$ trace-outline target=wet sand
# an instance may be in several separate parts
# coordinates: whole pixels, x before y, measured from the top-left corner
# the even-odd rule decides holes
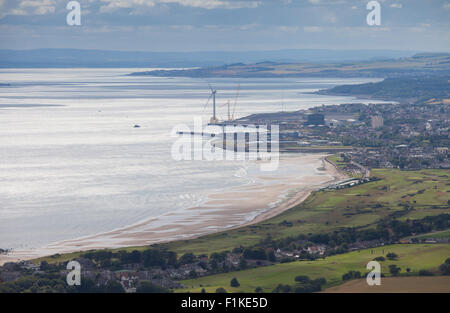
[[[132,225],[108,232],[55,243],[44,247],[31,250],[18,250],[5,255],[0,255],[0,264],[11,261],[26,260],[49,255],[94,249],[113,248],[148,245],[183,239],[190,239],[212,233],[260,222],[275,216],[305,200],[313,191],[335,182],[347,178],[344,174],[340,172],[330,163],[326,161],[324,154],[307,154],[280,160],[280,162],[301,162],[307,164],[317,164],[318,169],[316,175],[310,176],[298,176],[294,173],[285,177],[272,177],[263,173],[255,184],[209,195],[209,200],[200,206],[171,212]]]

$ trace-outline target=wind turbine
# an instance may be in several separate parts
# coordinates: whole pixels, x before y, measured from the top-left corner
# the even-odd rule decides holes
[[[208,102],[211,97],[213,98],[213,115],[210,121],[211,124],[219,122],[216,116],[216,94],[217,90],[214,90],[209,83],[210,90],[211,88],[211,93],[209,97]]]

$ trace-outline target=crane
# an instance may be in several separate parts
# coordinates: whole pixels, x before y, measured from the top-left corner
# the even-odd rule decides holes
[[[231,120],[234,120],[234,118],[236,107],[237,101],[239,96],[240,88],[240,84],[238,84],[235,100],[233,108],[233,112],[231,116]]]
[[[216,114],[216,96],[217,90],[213,89],[211,85],[209,83],[209,85],[211,92],[205,105],[204,108],[207,106],[211,98],[213,98],[213,115],[210,120],[210,123],[217,123],[218,121]]]

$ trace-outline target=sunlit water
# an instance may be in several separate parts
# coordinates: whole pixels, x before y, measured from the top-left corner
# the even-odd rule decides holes
[[[194,116],[202,116],[205,123],[211,115],[211,105],[204,107],[209,95],[208,82],[216,89],[219,117],[227,117],[227,100],[234,106],[239,83],[240,89],[234,116],[241,117],[252,113],[297,110],[319,105],[355,102],[376,102],[345,97],[323,96],[303,93],[343,84],[352,84],[370,81],[362,79],[207,79],[139,77],[124,76],[137,69],[2,69],[0,73],[0,82],[12,85],[0,88],[0,248],[22,249],[42,246],[48,243],[106,231],[129,225],[153,216],[198,205],[206,200],[208,194],[251,183],[258,174],[259,167],[252,163],[239,161],[215,162],[190,161],[178,162],[171,160],[170,149],[175,139],[170,136],[172,128],[179,123],[192,125]],[[303,175],[313,175],[315,168],[305,167]],[[272,175],[282,175],[286,168],[281,168]]]

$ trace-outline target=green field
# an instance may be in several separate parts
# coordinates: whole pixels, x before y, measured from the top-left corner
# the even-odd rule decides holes
[[[409,238],[412,238],[422,239],[435,238],[449,238],[450,236],[450,230],[446,230],[444,231],[434,232],[418,236],[413,236]]]
[[[418,219],[426,216],[437,215],[449,212],[448,200],[450,199],[449,170],[438,170],[404,171],[388,169],[374,169],[371,175],[380,178],[380,180],[345,189],[332,191],[317,191],[302,203],[269,220],[253,225],[237,229],[201,237],[196,239],[165,244],[168,248],[179,253],[192,252],[197,254],[223,251],[232,249],[239,246],[252,246],[269,235],[275,239],[301,234],[330,232],[343,227],[373,226],[376,222],[394,212],[403,210],[406,204],[413,209],[399,219]],[[283,221],[291,223],[288,227]]]
[[[365,279],[360,279],[352,280],[339,286],[333,287],[322,292],[327,293],[450,293],[450,276],[437,276],[429,277],[420,276],[416,277],[389,277],[382,279],[380,286],[369,286]]]
[[[312,261],[299,261],[234,272],[203,277],[181,282],[189,289],[180,289],[181,292],[200,292],[203,287],[208,292],[214,292],[219,287],[223,287],[229,292],[254,292],[256,287],[260,287],[266,292],[271,292],[279,283],[294,285],[294,278],[299,275],[306,275],[312,278],[326,277],[328,283],[326,287],[336,286],[342,282],[342,275],[350,270],[356,270],[366,274],[366,264],[375,257],[385,255],[389,252],[395,252],[398,256],[398,260],[380,262],[383,274],[389,277],[388,265],[395,264],[402,269],[401,273],[405,272],[407,267],[411,269],[411,274],[416,274],[421,269],[434,270],[450,256],[450,245],[446,244],[399,244],[352,252],[328,257],[324,259]],[[230,281],[234,276],[239,280],[240,287],[230,287]]]

